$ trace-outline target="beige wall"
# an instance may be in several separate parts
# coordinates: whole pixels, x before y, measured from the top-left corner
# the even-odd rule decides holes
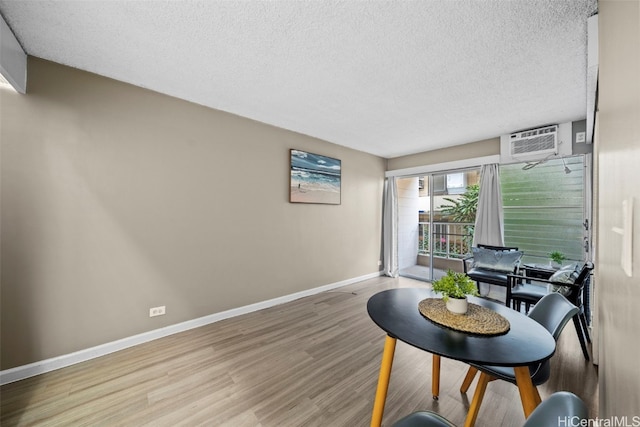
[[[444,163],[448,162],[500,154],[500,137],[489,139],[452,147],[405,156],[389,159],[387,167],[389,171],[408,168]]]
[[[640,324],[640,219],[640,86],[640,2],[601,0],[599,4],[599,136],[596,142],[598,165],[598,220],[596,280],[599,302],[600,403],[599,414],[601,418],[628,416],[640,416],[640,342],[637,337]],[[634,235],[633,278],[628,278],[620,267],[621,247],[621,236],[612,232],[612,228],[622,226],[621,205],[623,199],[634,197],[635,211],[633,223]]]
[[[381,158],[193,104],[57,64],[30,58],[28,96],[1,91],[1,130],[2,370],[57,356],[217,312],[377,272],[380,254],[382,190],[386,161]],[[290,147],[342,159],[342,205],[292,204],[288,203]],[[149,308],[160,305],[168,307],[166,316],[148,318]]]

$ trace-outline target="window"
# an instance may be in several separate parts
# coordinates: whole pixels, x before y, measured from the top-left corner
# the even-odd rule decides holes
[[[547,261],[549,253],[553,251],[560,251],[570,260],[584,260],[584,156],[578,156],[564,159],[570,173],[566,173],[562,159],[549,160],[528,170],[522,170],[522,164],[504,165],[500,167],[504,214],[504,223],[505,245],[518,247],[525,252],[526,261],[542,263]]]
[[[467,183],[467,174],[465,172],[431,175],[431,179],[433,180],[433,192],[435,196],[440,195],[447,195],[462,194],[466,191]],[[428,177],[419,177],[419,188],[422,190],[428,190],[427,185]],[[424,194],[427,195],[428,191]]]
[[[447,189],[448,194],[463,194],[466,190],[465,177],[465,173],[455,173],[446,175]]]
[[[432,175],[433,185],[433,191],[434,195],[445,194],[446,194],[446,175]]]

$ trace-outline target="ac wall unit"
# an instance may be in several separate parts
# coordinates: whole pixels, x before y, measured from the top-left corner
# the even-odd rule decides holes
[[[509,136],[509,153],[512,158],[521,160],[540,159],[549,156],[554,155],[558,153],[558,125],[551,125],[543,127],[514,133]]]

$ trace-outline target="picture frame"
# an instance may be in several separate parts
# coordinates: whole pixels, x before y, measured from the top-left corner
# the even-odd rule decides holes
[[[289,199],[290,203],[302,203],[341,205],[341,160],[317,154],[295,149],[290,149],[290,195]]]

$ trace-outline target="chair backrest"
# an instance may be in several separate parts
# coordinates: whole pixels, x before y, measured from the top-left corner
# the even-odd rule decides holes
[[[583,426],[588,418],[588,411],[584,402],[574,394],[569,392],[561,391],[554,393],[548,398],[541,402],[530,415],[522,426],[525,427],[558,426]],[[411,414],[394,423],[392,427],[453,427],[454,425],[438,414],[432,411],[419,411]]]
[[[581,295],[584,287],[588,280],[590,274],[594,267],[593,263],[587,261],[582,268],[575,281],[575,285],[570,288],[569,292],[566,296],[569,301],[574,304],[580,307],[582,303],[581,299]]]
[[[495,246],[482,244],[475,245],[479,248],[483,248],[498,251],[518,251],[518,247],[517,247]]]
[[[554,393],[540,404],[529,416],[523,426],[530,427],[568,425],[586,425],[582,423],[588,419],[588,411],[584,402],[574,394],[562,391]]]
[[[540,299],[534,306],[529,313],[529,317],[533,319],[546,328],[556,341],[564,327],[573,316],[578,313],[579,309],[560,293],[549,293]]]
[[[593,263],[589,262],[586,262],[582,268],[577,278],[575,283],[579,285],[584,283],[588,275],[590,274],[594,267]]]
[[[529,317],[533,319],[546,328],[556,341],[560,335],[565,326],[571,318],[579,312],[579,308],[572,304],[561,293],[549,293],[541,298],[529,312]],[[539,385],[545,382],[549,379],[551,373],[550,364],[550,358],[541,363],[529,366],[532,381],[535,385]]]

